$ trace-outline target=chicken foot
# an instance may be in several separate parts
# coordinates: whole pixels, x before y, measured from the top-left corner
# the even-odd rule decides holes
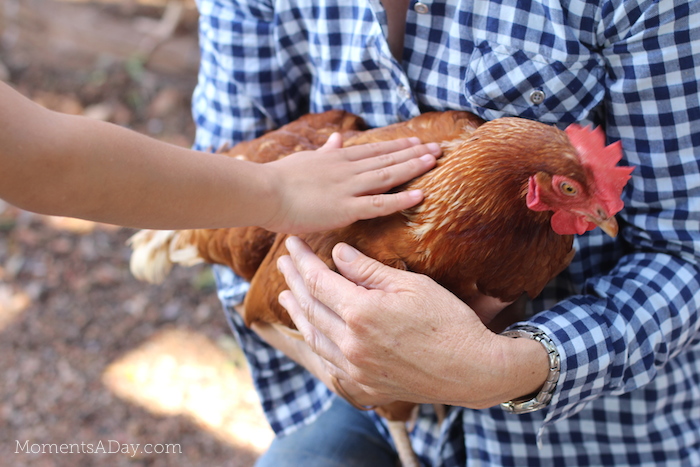
[[[387,423],[391,437],[394,442],[402,467],[420,467],[420,462],[412,447],[405,421],[392,421],[388,420]]]

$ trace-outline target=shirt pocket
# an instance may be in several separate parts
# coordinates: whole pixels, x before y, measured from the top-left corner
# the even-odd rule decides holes
[[[554,123],[564,126],[576,122],[594,122],[599,119],[595,116],[604,98],[605,90],[603,83],[605,73],[602,58],[594,55],[584,56],[567,56],[564,61],[499,44],[483,42],[476,46],[468,65],[464,85],[465,97],[480,115],[488,120],[508,115],[534,119],[547,123]]]

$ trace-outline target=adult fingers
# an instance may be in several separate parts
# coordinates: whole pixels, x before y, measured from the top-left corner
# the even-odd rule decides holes
[[[347,296],[356,286],[331,270],[298,238],[290,237],[286,243],[291,256],[284,256],[279,259],[277,264],[289,287],[289,292],[284,292],[279,296],[280,303],[287,311],[311,347],[325,358],[336,363],[339,359],[325,338],[335,342],[341,342],[346,332],[346,325],[332,306],[328,306],[318,295],[320,290],[326,290],[319,295],[325,296],[334,291],[340,295]]]
[[[318,355],[325,361],[330,362],[336,367],[341,368],[347,366],[347,361],[337,345],[325,335],[321,332],[309,320],[306,314],[292,292],[288,290],[279,294],[279,303],[286,309],[300,333],[311,350]]]
[[[351,282],[367,289],[377,290],[381,290],[388,293],[393,293],[397,292],[403,275],[411,273],[387,266],[363,254],[356,249],[345,243],[337,243],[332,252],[333,260],[342,276]]]
[[[314,295],[313,289],[317,283],[323,283],[326,279],[325,275],[337,276],[317,257],[303,244],[303,246],[307,251],[303,260],[303,271],[301,271],[299,265],[292,261],[291,257],[286,255],[279,258],[277,264],[278,268],[283,275],[294,300],[290,300],[290,295],[285,293],[281,298],[281,304],[286,308],[288,304],[292,309],[289,314],[294,319],[299,315],[298,319],[303,325],[303,320],[312,322],[313,326],[319,326],[323,331],[332,330],[337,327],[344,327],[344,323],[338,316]],[[298,238],[294,237],[295,242],[289,242],[287,244],[302,243]]]
[[[290,265],[286,260],[278,263],[290,289],[308,318],[317,311],[314,307],[321,305],[331,311],[344,325],[344,316],[348,313],[347,308],[359,299],[358,293],[361,291],[356,284],[330,270],[323,261],[315,255],[303,241],[296,237],[289,237],[285,242],[289,255]],[[333,327],[333,323],[322,317],[323,321],[315,317],[314,324],[318,326],[321,331],[333,338],[329,332]]]

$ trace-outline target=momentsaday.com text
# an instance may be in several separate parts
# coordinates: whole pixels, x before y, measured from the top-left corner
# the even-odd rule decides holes
[[[180,444],[122,443],[116,440],[99,441],[94,443],[31,443],[28,441],[21,442],[16,439],[16,448],[15,453],[36,454],[70,454],[74,453],[91,454],[130,454],[132,458],[135,454],[182,454],[182,452]]]

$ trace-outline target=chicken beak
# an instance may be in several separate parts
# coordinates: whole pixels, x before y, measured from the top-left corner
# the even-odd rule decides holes
[[[613,238],[617,236],[619,229],[619,227],[615,217],[614,216],[604,219],[593,219],[593,222],[598,226],[608,235]]]

